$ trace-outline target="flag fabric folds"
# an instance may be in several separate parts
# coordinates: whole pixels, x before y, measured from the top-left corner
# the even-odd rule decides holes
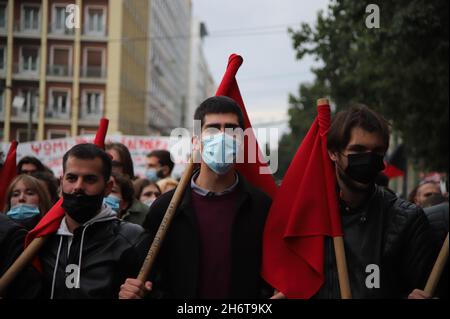
[[[244,148],[246,152],[244,163],[237,163],[236,168],[252,185],[262,190],[272,198],[274,197],[277,191],[277,187],[272,174],[261,174],[261,170],[268,170],[267,164],[260,160],[263,158],[255,136],[252,130],[248,135],[248,139],[245,140]],[[239,68],[243,62],[243,58],[240,56],[235,54],[231,54],[228,63],[226,71],[216,93],[216,96],[228,96],[237,102],[241,109],[244,120],[244,130],[252,127],[235,77]],[[249,156],[250,152],[256,155],[251,161],[247,160],[252,157]]]
[[[5,203],[6,197],[6,191],[13,180],[17,174],[17,145],[18,145],[17,141],[12,141],[9,147],[8,153],[2,167],[0,171],[0,212],[5,207],[6,201]]]
[[[388,158],[386,162],[386,167],[383,172],[389,179],[401,176],[404,176],[407,168],[406,161],[406,159],[404,149],[404,144],[399,144]]]
[[[312,297],[320,288],[324,281],[324,244],[325,236],[337,237],[342,235],[336,188],[336,180],[334,167],[328,155],[326,138],[330,123],[330,109],[328,102],[320,101],[317,108],[318,114],[311,127],[296,153],[288,169],[270,210],[266,223],[263,240],[263,254],[262,275],[266,281],[289,298],[297,298],[306,299]]]
[[[3,166],[0,171],[0,211],[4,209],[6,197],[6,192],[8,187],[13,180],[17,174],[17,168],[16,164],[17,160],[17,151],[18,141],[12,141],[8,152],[4,162]]]

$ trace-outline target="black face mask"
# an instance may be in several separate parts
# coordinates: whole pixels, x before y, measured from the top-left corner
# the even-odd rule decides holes
[[[69,194],[63,192],[63,201],[62,206],[69,216],[77,222],[83,224],[95,216],[101,207],[103,202],[104,195],[103,193],[95,195],[77,194]]]
[[[383,170],[385,166],[383,160],[383,156],[372,152],[366,153],[348,154],[348,165],[344,172],[355,181],[360,183],[367,184],[374,183],[375,179],[379,172]]]

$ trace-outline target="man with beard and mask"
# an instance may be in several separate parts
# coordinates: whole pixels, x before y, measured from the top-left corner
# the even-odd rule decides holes
[[[234,168],[242,135],[229,133],[243,128],[243,116],[237,103],[228,97],[218,96],[206,99],[196,110],[194,117],[201,125],[201,132],[194,137],[194,143],[201,151],[200,169],[195,171],[172,221],[156,261],[150,280],[144,284],[136,279],[127,279],[118,296],[125,299],[140,298],[153,287],[150,297],[161,298],[205,299],[230,298],[262,298],[272,296],[273,290],[263,280],[260,275],[262,254],[262,235],[271,200],[266,194],[252,186]],[[175,191],[169,191],[158,198],[152,205],[144,225],[153,239]]]
[[[138,244],[144,239],[142,226],[125,222],[119,219],[114,211],[107,205],[102,204],[104,197],[108,196],[111,191],[113,184],[110,178],[112,166],[110,157],[102,150],[93,144],[78,144],[71,149],[63,156],[63,175],[61,179],[61,190],[63,198],[62,206],[66,212],[56,233],[50,236],[39,254],[43,272],[45,296],[53,299],[98,298],[117,298],[120,286],[126,278],[136,276],[145,256],[139,254]]]
[[[414,290],[411,296],[425,296],[422,291],[413,289],[424,287],[434,261],[437,256],[438,247],[433,239],[429,223],[421,208],[399,198],[391,191],[375,184],[376,175],[384,168],[383,158],[389,146],[389,125],[382,116],[362,104],[337,113],[332,122],[327,137],[328,153],[335,166],[346,257],[351,291],[353,298],[406,298]],[[314,298],[340,298],[338,278],[332,239],[327,237],[325,244],[325,282]]]
[[[157,150],[150,152],[146,157],[146,167],[145,178],[153,182],[157,182],[170,177],[174,166],[174,162],[172,161],[170,152],[166,150]]]

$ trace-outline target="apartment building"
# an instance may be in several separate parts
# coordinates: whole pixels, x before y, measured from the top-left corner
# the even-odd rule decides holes
[[[142,134],[146,132],[145,114],[148,41],[149,2],[128,0],[0,0],[0,120],[1,138],[5,141],[16,139],[20,141],[48,139],[95,133],[100,117],[107,116],[110,120],[109,133],[122,132],[126,134]]]

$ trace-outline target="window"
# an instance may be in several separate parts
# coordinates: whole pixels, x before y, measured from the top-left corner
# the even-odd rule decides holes
[[[63,5],[54,5],[53,10],[52,31],[54,32],[63,33],[65,30],[66,10],[66,7]]]
[[[70,62],[72,58],[72,52],[71,47],[52,46],[51,51],[49,70],[49,74],[56,76],[68,76],[72,74],[70,74],[71,68],[71,64]]]
[[[100,117],[103,113],[103,96],[102,92],[94,91],[89,91],[84,93],[84,99],[83,116],[88,118],[92,118],[92,117],[96,118]]]
[[[105,20],[106,22],[105,15],[105,7],[89,6],[86,9],[85,33],[89,35],[104,35],[105,33]]]
[[[16,138],[18,142],[24,142],[36,140],[36,130],[31,130],[31,137],[29,140],[28,135],[28,130],[26,129],[18,129],[16,132]]]
[[[97,48],[86,48],[84,54],[84,64],[85,68],[84,69],[83,76],[88,77],[104,77],[104,68],[105,70],[104,61],[104,50]]]
[[[65,138],[69,136],[69,131],[65,130],[49,130],[47,136],[48,134],[48,139],[54,139]]]
[[[49,98],[50,96],[50,104],[47,110],[47,117],[54,118],[59,118],[63,117],[66,118],[69,116],[70,108],[70,101],[69,90],[57,89],[50,89]]]
[[[6,50],[5,46],[0,46],[0,70],[5,70],[6,60],[5,62],[6,58]]]
[[[38,69],[39,48],[37,47],[21,47],[21,70],[22,72],[33,73],[37,73]]]
[[[39,31],[40,27],[40,6],[38,5],[23,5],[22,8],[22,27],[24,31]]]
[[[7,27],[7,7],[6,3],[0,3],[0,29],[6,29]]]
[[[30,110],[34,115],[37,115],[38,98],[37,91],[36,89],[29,88],[31,89],[21,89],[19,92],[19,96],[21,96],[24,100],[24,102],[18,111],[20,117],[21,116],[29,115]]]

